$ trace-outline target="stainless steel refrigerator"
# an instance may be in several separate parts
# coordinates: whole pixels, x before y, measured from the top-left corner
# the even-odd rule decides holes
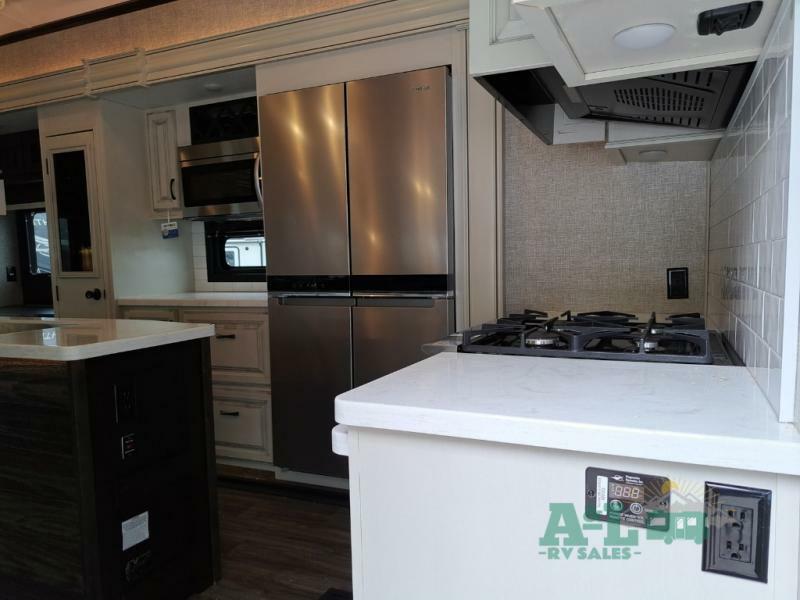
[[[270,344],[275,464],[296,471],[346,477],[346,461],[331,452],[331,430],[334,425],[334,400],[337,395],[424,358],[420,347],[454,331],[451,153],[448,67],[442,67],[270,95],[259,98],[269,281]]]

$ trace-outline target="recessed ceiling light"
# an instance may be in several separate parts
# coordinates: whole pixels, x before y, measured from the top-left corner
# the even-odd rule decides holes
[[[639,152],[639,158],[646,160],[657,160],[663,158],[667,155],[667,151],[662,149],[654,149],[650,150],[644,150]]]
[[[222,87],[219,83],[212,82],[208,82],[210,83],[205,83],[203,86],[206,91],[213,92],[221,91]]]
[[[635,26],[621,30],[614,36],[614,42],[619,46],[628,49],[637,50],[651,48],[661,45],[665,43],[674,36],[676,30],[674,26],[666,23],[649,23]]]

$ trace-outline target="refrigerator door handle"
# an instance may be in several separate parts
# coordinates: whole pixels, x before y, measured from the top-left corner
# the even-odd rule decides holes
[[[355,306],[356,302],[354,298],[329,296],[328,297],[314,296],[282,296],[276,298],[279,305],[288,306],[321,306],[350,307]]]
[[[356,298],[356,307],[396,307],[431,308],[435,308],[435,299],[430,297],[426,298],[391,297],[379,296],[361,297]]]

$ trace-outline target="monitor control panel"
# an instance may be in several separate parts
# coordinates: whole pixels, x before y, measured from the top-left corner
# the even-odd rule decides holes
[[[671,481],[667,477],[590,467],[585,470],[585,514],[588,519],[612,522],[628,526],[668,531],[670,526]]]

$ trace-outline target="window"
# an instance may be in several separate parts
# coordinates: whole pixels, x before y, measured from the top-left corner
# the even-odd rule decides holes
[[[266,282],[266,243],[262,220],[248,220],[246,221],[209,221],[205,223],[206,254],[208,281],[213,282]]]
[[[28,268],[31,275],[51,274],[50,250],[49,245],[47,213],[43,210],[35,210],[25,213],[25,226],[27,238],[29,262]]]

